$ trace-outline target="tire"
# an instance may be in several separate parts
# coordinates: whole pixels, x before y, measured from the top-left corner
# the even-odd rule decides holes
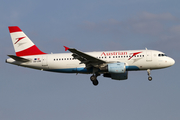
[[[148,78],[149,81],[152,81],[152,77],[150,75]]]
[[[94,84],[92,85],[97,86],[99,84],[98,80],[95,80],[91,82]]]

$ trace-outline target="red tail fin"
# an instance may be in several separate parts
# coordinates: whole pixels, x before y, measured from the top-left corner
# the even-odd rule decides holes
[[[45,53],[40,50],[39,49],[26,35],[18,26],[9,26],[9,31],[11,36],[15,51],[17,56],[27,56],[32,55],[47,54]]]

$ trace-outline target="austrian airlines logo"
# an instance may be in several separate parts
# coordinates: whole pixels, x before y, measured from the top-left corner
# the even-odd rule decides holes
[[[16,38],[17,41],[13,44],[16,44],[17,43],[24,38],[26,37],[19,37],[21,38]]]
[[[143,52],[137,52],[135,53],[130,53],[133,55],[127,60],[129,60],[134,56]]]

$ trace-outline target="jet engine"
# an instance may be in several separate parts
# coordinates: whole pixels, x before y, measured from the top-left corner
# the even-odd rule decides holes
[[[128,72],[126,71],[126,67],[125,63],[109,63],[106,68],[107,68],[108,73],[104,73],[103,76],[105,77],[109,77],[116,80],[124,80],[128,78]]]
[[[126,71],[126,67],[125,63],[111,63],[107,65],[108,71],[110,73],[125,73]]]

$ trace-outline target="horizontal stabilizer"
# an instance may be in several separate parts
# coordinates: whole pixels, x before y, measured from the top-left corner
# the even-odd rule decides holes
[[[17,61],[22,62],[29,62],[31,60],[27,59],[13,55],[8,55],[8,56]]]

